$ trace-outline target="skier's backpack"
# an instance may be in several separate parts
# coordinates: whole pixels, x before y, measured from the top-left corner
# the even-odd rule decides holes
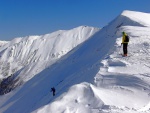
[[[127,35],[126,34],[124,42],[129,42],[129,38],[131,38]]]

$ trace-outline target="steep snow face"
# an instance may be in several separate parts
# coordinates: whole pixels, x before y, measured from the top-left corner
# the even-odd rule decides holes
[[[43,70],[19,88],[6,95],[0,97],[0,111],[6,113],[48,113],[46,112],[55,113],[150,113],[149,99],[150,100],[150,64],[149,60],[150,44],[150,32],[149,27],[147,27],[134,18],[130,18],[125,16],[122,16],[126,14],[124,13],[110,23],[110,24],[94,34],[94,35],[79,46],[74,48],[71,52],[67,53],[56,62],[49,66],[53,60],[48,61],[48,66]],[[121,42],[121,32],[124,31],[130,36],[130,40],[128,48],[128,57],[122,57],[120,54],[122,53]],[[30,64],[23,68],[24,71],[19,73],[32,75],[35,69],[40,69],[40,62],[38,62],[38,67],[34,68],[34,63]],[[51,87],[56,87],[56,96],[53,97],[50,91]],[[57,43],[53,44],[57,46]]]
[[[0,58],[1,65],[0,67],[1,69],[0,74],[2,79],[5,76],[9,76],[16,73],[18,76],[17,70],[21,74],[22,72],[22,77],[29,75],[28,79],[33,77],[30,77],[36,74],[51,64],[53,64],[56,60],[60,58],[75,47],[83,42],[89,38],[96,32],[100,29],[84,26],[80,26],[80,27],[72,29],[73,30],[63,31],[59,31],[41,36],[31,36],[23,38],[17,38],[13,40],[6,45],[2,48],[0,48],[1,52],[0,53],[1,57]],[[23,69],[20,71],[18,70]],[[31,73],[32,70],[32,75]]]

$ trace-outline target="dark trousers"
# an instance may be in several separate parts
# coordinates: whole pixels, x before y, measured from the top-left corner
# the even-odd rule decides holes
[[[123,43],[123,53],[126,54],[128,53],[127,47],[128,45],[128,43]]]
[[[53,96],[55,96],[55,92],[53,92]]]

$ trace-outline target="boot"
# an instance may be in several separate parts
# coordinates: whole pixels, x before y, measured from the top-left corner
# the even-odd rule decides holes
[[[121,56],[125,57],[128,56],[126,55],[128,54],[125,54]]]

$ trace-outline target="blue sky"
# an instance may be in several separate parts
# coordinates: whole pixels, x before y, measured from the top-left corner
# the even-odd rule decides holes
[[[32,35],[41,35],[45,34],[50,33],[57,30],[66,30],[74,28],[82,25],[86,25],[100,28],[106,25],[120,14],[121,14],[123,10],[129,10],[150,13],[150,0],[0,0],[0,40],[11,40],[14,38],[18,37],[22,37]]]

